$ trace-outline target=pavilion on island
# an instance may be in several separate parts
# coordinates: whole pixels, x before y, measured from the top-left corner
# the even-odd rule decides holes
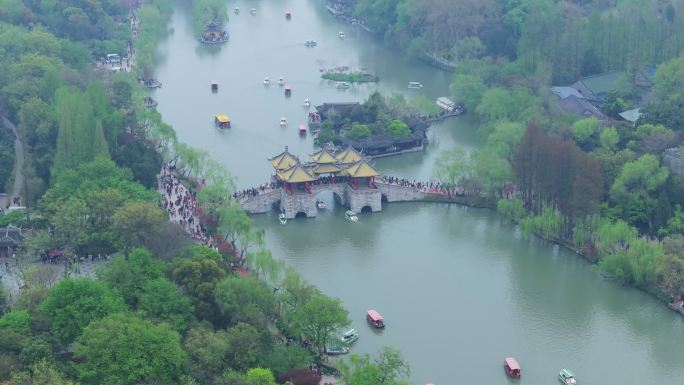
[[[292,193],[301,192],[311,193],[310,183],[316,181],[318,178],[306,170],[301,164],[298,163],[285,170],[277,170],[275,176],[278,182],[282,183],[282,187],[291,195]]]
[[[357,191],[360,187],[369,188],[378,188],[375,184],[375,177],[381,175],[364,159],[356,162],[344,170],[342,174],[348,176],[348,184]]]
[[[347,182],[349,186],[355,190],[364,189],[376,189],[375,177],[380,175],[362,154],[351,147],[339,152],[335,152],[328,149],[321,150],[311,155],[311,162],[302,164],[297,157],[291,154],[286,147],[284,152],[268,160],[275,169],[274,181],[285,189],[290,195],[298,192],[311,194],[311,184],[338,183]]]

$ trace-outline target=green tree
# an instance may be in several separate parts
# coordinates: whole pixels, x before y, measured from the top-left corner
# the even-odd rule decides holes
[[[248,371],[246,375],[247,381],[249,385],[276,385],[275,379],[272,373],[269,369],[259,368],[253,368]]]
[[[610,151],[614,150],[616,145],[619,143],[620,137],[615,127],[609,126],[610,127],[605,127],[601,129],[600,134],[600,141],[601,147],[605,149]]]
[[[598,121],[595,117],[591,117],[576,121],[571,127],[571,131],[573,135],[577,142],[581,143],[585,143],[597,132],[598,128]]]
[[[319,353],[323,353],[334,332],[350,324],[348,313],[343,307],[340,299],[328,297],[322,294],[316,294],[292,313],[292,320],[302,332],[306,339],[310,341],[315,350]]]
[[[261,334],[254,326],[242,322],[241,321],[227,330],[226,338],[228,343],[228,349],[226,353],[227,362],[229,362],[230,367],[236,370],[243,372],[255,366],[260,361],[266,350],[263,341],[264,339]]]
[[[139,298],[139,309],[146,318],[154,320],[167,322],[174,327],[175,330],[181,333],[186,331],[193,316],[193,308],[190,299],[182,295],[179,291],[178,286],[162,277],[145,283]]]
[[[262,364],[273,372],[277,376],[291,369],[304,368],[315,359],[309,350],[294,344],[290,344],[288,345],[278,345],[269,351],[266,355],[262,357]]]
[[[85,384],[112,385],[133,385],[148,381],[159,381],[165,384],[179,384],[185,355],[181,347],[179,335],[164,324],[156,325],[133,315],[120,313],[95,321],[88,325],[76,342],[75,353],[80,362],[77,368],[80,380]]]
[[[51,323],[54,334],[67,343],[72,341],[81,334],[84,328],[93,321],[104,317],[110,314],[126,310],[121,296],[101,282],[83,278],[76,279],[65,279],[54,287],[39,309],[46,314]]]
[[[189,371],[192,375],[203,383],[213,383],[214,379],[224,371],[226,366],[230,366],[230,362],[226,362],[226,356],[230,348],[230,344],[227,332],[223,330],[213,331],[211,326],[205,323],[200,323],[188,330],[183,342],[183,346],[188,356],[188,365]]]
[[[112,231],[118,242],[124,249],[129,250],[134,247],[152,248],[158,239],[168,219],[163,211],[155,204],[148,202],[139,202],[129,201],[117,210],[112,219]]]
[[[371,134],[371,131],[369,127],[363,124],[358,123],[354,122],[349,130],[348,129],[347,135],[352,139],[356,140],[368,138]]]
[[[271,288],[261,281],[250,276],[246,277],[231,276],[218,283],[215,289],[215,300],[222,313],[231,323],[244,322],[250,323],[257,326],[262,326],[265,318],[274,314],[274,302],[275,297]]]
[[[474,108],[479,105],[487,88],[484,84],[481,78],[471,75],[458,73],[454,78],[454,80],[450,87],[451,93],[455,96],[456,100],[463,102],[468,108]]]
[[[646,154],[635,160],[625,164],[610,189],[610,199],[619,211],[622,217],[630,222],[646,226],[652,230],[652,217],[656,208],[656,198],[654,194],[667,180],[669,173],[667,169],[660,167],[659,161],[654,155]]]
[[[393,348],[385,347],[376,358],[371,361],[370,355],[359,355],[353,354],[350,358],[349,363],[342,363],[341,368],[342,376],[346,384],[351,385],[405,385],[409,383],[408,381],[401,379],[410,376],[410,369],[408,365],[402,358],[399,351]]]
[[[25,310],[14,310],[10,312],[3,315],[0,319],[0,330],[8,330],[17,332],[24,335],[32,335],[31,324],[31,315]]]
[[[163,277],[163,265],[158,261],[154,260],[149,252],[144,249],[138,248],[134,249],[125,256],[119,256],[114,258],[98,272],[98,278],[107,284],[114,290],[118,292],[124,300],[131,308],[136,309],[147,283]]]
[[[64,373],[60,372],[54,363],[47,360],[42,360],[30,366],[30,370],[19,372],[13,375],[11,379],[3,384],[10,385],[73,385],[74,383],[66,377]]]
[[[195,312],[196,317],[201,320],[204,319],[218,322],[220,318],[220,311],[214,301],[214,291],[217,283],[226,277],[226,271],[220,266],[219,261],[210,257],[196,256],[189,259],[176,259],[169,267],[169,277],[180,287],[181,291],[191,299]]]
[[[450,187],[449,192],[451,193],[453,187],[460,186],[464,180],[466,178],[471,174],[472,166],[469,158],[462,147],[456,147],[455,149],[441,152],[436,159],[434,170],[435,176],[445,186]]]
[[[391,120],[386,127],[387,132],[388,132],[394,137],[406,137],[411,135],[411,131],[408,125],[400,120]]]

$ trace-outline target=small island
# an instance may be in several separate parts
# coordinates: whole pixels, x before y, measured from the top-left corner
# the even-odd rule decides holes
[[[393,95],[387,98],[375,91],[365,103],[326,103],[316,107],[316,112],[309,113],[309,127],[315,133],[316,142],[320,145],[331,143],[338,146],[351,146],[367,155],[375,157],[386,156],[409,152],[422,150],[427,140],[426,132],[430,122],[415,108],[411,107],[401,95]]]
[[[362,71],[329,71],[322,74],[320,78],[341,82],[354,82],[358,83],[369,82],[379,82],[379,77],[370,73]]]

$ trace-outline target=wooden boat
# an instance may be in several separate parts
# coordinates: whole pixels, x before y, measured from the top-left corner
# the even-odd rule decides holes
[[[316,201],[316,205],[318,209],[325,209],[327,207],[325,203],[322,201]]]
[[[153,108],[157,106],[158,104],[159,103],[152,98],[148,96],[146,96],[145,98],[144,96],[144,101],[145,107],[149,108]]]
[[[283,127],[287,125],[287,119],[285,117],[281,117],[280,122],[280,126]]]
[[[367,313],[366,318],[368,323],[372,326],[376,328],[384,328],[385,326],[384,319],[376,310],[372,309],[371,309],[367,311]]]
[[[230,128],[231,126],[231,122],[229,116],[224,114],[218,114],[214,116],[214,121],[216,125],[220,128]]]
[[[283,225],[287,224],[287,217],[286,219],[285,213],[280,213],[278,217],[279,222],[282,226]]]
[[[306,135],[307,131],[307,129],[306,125],[302,123],[303,124],[299,124],[298,130],[300,135]]]
[[[355,212],[351,211],[352,210],[347,210],[345,213],[345,218],[353,222],[358,222],[358,217]]]
[[[506,372],[511,378],[520,378],[521,374],[521,369],[519,364],[515,358],[511,357],[507,357],[504,359],[504,363],[503,365]]]
[[[419,89],[423,88],[423,85],[419,82],[409,82],[408,87],[410,89]]]
[[[284,79],[283,77],[279,77],[278,81],[278,85],[281,86],[282,86],[286,83],[284,83]]]
[[[255,15],[256,15],[257,11],[256,8],[251,8],[250,10],[250,14]]]
[[[287,97],[291,96],[292,88],[290,85],[285,85],[284,88],[284,92],[286,97]]]
[[[218,82],[216,81],[212,81],[211,84],[211,90],[215,92],[218,91]]]
[[[325,348],[325,354],[328,355],[341,355],[349,353],[350,348],[336,345],[332,346],[330,346]]]
[[[307,99],[309,98],[305,99],[303,105],[305,108],[309,108],[311,105],[311,103],[309,99]]]
[[[347,82],[341,81],[343,82],[337,82],[336,84],[336,88],[339,89],[346,89],[350,88],[350,84]]]
[[[338,36],[342,39],[346,38],[346,36],[345,32],[340,31],[339,33],[338,31]]]
[[[265,77],[263,81],[263,84],[267,86],[270,85],[270,81],[268,77]]]
[[[346,344],[351,344],[359,339],[359,335],[357,330],[352,328],[343,334],[340,338],[341,341]]]
[[[310,47],[315,47],[317,44],[316,40],[310,39],[305,42],[305,46]]]
[[[235,7],[234,10],[234,12],[237,16],[240,12],[240,8],[239,7]]]
[[[456,104],[452,100],[446,97],[439,97],[435,102],[438,106],[448,113],[453,112],[456,106]]]
[[[288,11],[288,12],[285,13],[286,20],[290,20],[292,16],[291,14],[292,13]]]
[[[570,385],[572,385],[576,384],[576,380],[573,373],[570,370],[566,369],[562,369],[559,374],[559,379],[562,383]]]

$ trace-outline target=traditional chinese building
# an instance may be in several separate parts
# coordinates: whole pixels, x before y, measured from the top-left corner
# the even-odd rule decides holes
[[[15,253],[17,248],[20,243],[26,236],[22,229],[11,225],[9,225],[3,228],[0,228],[0,258],[6,258],[10,257]]]

